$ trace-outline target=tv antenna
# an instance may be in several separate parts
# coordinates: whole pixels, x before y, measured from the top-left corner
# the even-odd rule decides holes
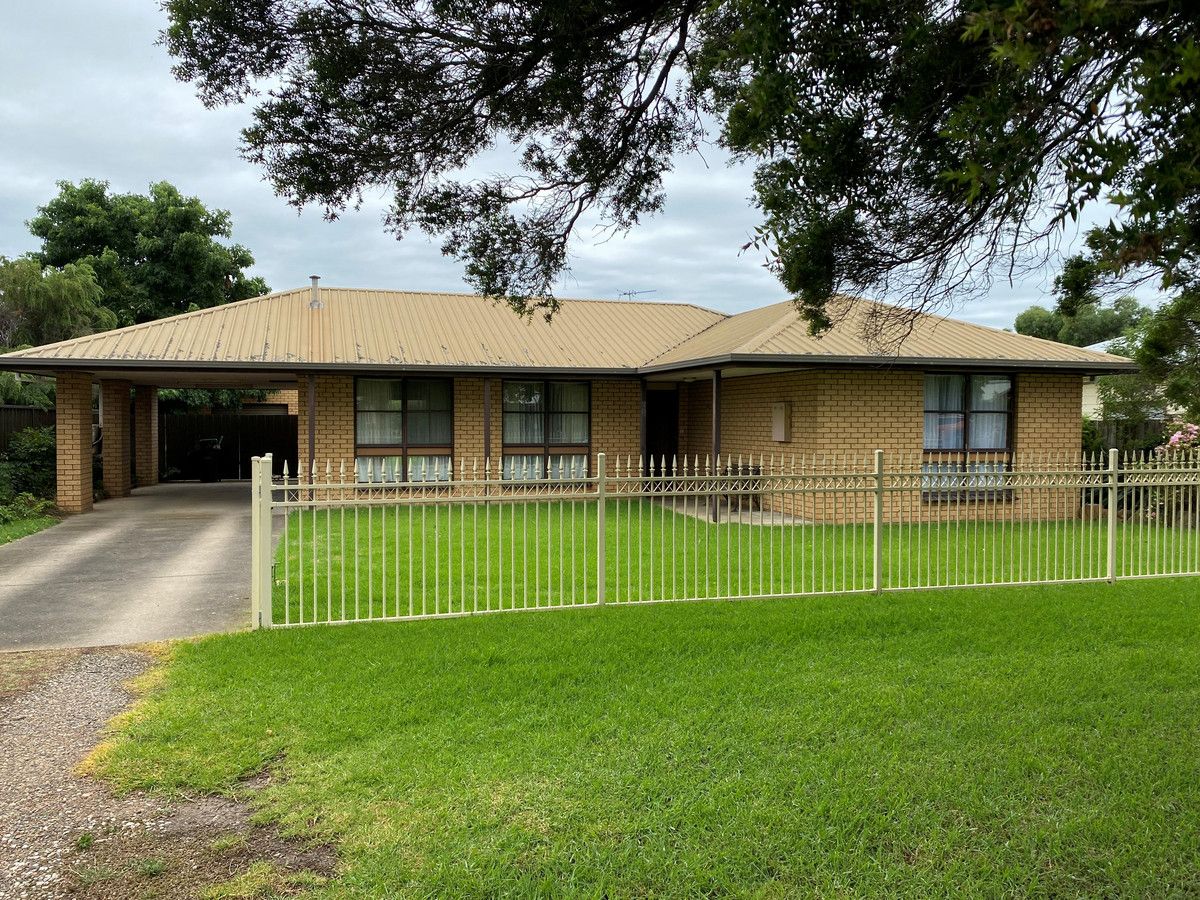
[[[619,292],[617,296],[631,300],[638,296],[656,293],[657,289],[648,289],[646,290],[628,290]]]

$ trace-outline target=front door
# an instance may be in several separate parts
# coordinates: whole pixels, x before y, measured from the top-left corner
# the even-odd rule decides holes
[[[656,474],[661,473],[662,462],[665,457],[668,472],[678,452],[678,424],[679,420],[678,391],[674,385],[669,390],[656,389],[648,390],[646,396],[647,403],[646,420],[647,438],[646,442],[647,452],[654,462],[654,470]]]

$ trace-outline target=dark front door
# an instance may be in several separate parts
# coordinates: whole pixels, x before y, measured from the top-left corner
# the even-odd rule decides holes
[[[646,394],[647,401],[646,418],[647,439],[646,444],[648,453],[654,462],[654,471],[661,474],[664,457],[669,471],[678,452],[678,430],[679,414],[677,389],[673,387],[668,390],[648,390]]]

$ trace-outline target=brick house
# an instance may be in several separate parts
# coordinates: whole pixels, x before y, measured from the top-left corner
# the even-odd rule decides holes
[[[459,460],[487,460],[507,479],[593,470],[598,451],[623,460],[805,455],[881,450],[923,456],[936,470],[990,471],[1025,452],[1079,453],[1081,389],[1086,376],[1130,370],[1129,360],[935,316],[920,315],[895,328],[895,309],[867,301],[837,300],[838,325],[815,338],[788,301],[730,316],[688,304],[565,299],[552,322],[525,320],[479,296],[328,288],[311,286],[0,356],[0,369],[54,374],[58,384],[58,503],[66,511],[83,512],[92,505],[90,444],[93,383],[100,384],[105,487],[110,497],[126,495],[132,487],[158,481],[157,390],[161,387],[247,387],[295,393],[301,464],[352,466],[358,480],[444,479]]]

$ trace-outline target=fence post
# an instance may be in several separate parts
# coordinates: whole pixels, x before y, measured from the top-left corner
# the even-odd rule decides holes
[[[259,463],[260,457],[254,455],[251,459],[251,588],[250,596],[251,602],[251,628],[256,630],[260,627],[262,599],[261,594],[261,580],[258,575],[261,562],[259,558],[261,517],[258,508],[261,501],[261,488],[260,484],[261,470]]]
[[[1116,578],[1117,530],[1118,484],[1119,452],[1118,448],[1110,448],[1109,453],[1108,477],[1109,481],[1108,492],[1108,522],[1107,545],[1107,578],[1110,583],[1114,583]]]
[[[251,552],[251,628],[258,629],[272,624],[272,567],[271,550],[272,454],[261,457],[252,457],[251,477],[252,491],[251,516],[252,545]]]
[[[606,597],[606,458],[605,452],[598,452],[597,458],[597,604],[604,604]]]
[[[873,590],[878,593],[882,591],[883,583],[883,534],[882,530],[884,502],[884,454],[882,450],[877,449],[874,456],[875,472],[873,550]]]

